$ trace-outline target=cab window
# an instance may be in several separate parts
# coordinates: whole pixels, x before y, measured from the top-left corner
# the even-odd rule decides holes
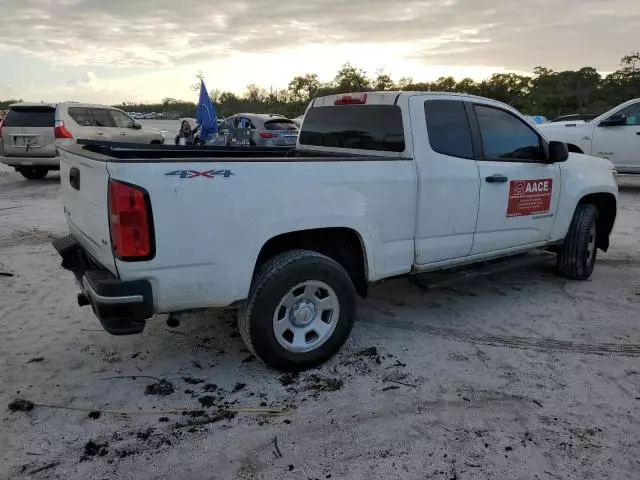
[[[436,152],[449,156],[462,158],[473,159],[472,138],[467,115],[463,102],[459,100],[429,100],[425,102],[425,111],[429,141],[432,149]]]
[[[526,123],[510,113],[501,109],[477,104],[474,107],[478,122],[482,141],[483,160],[512,161],[544,161],[546,157],[540,136]]]

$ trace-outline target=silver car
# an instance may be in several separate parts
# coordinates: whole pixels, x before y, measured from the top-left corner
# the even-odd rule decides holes
[[[163,135],[159,130],[142,126],[121,110],[106,106],[75,103],[54,104],[36,103],[18,103],[11,106],[0,126],[0,162],[13,167],[26,178],[32,180],[45,178],[49,170],[59,170],[58,146],[73,143],[79,140],[100,140],[131,143],[161,144],[165,141]]]
[[[250,144],[253,146],[268,147],[277,146],[295,146],[298,134],[298,127],[293,121],[280,115],[264,114],[251,114],[243,113],[234,115],[228,118],[227,121],[231,129],[248,130],[250,138]]]

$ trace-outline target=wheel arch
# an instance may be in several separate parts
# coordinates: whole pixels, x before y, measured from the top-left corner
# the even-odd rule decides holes
[[[353,282],[358,294],[363,297],[367,296],[369,273],[371,268],[369,264],[371,260],[367,254],[366,244],[362,236],[354,229],[346,227],[329,227],[327,228],[307,229],[283,233],[273,237],[264,243],[259,253],[254,266],[253,283],[261,266],[269,259],[281,253],[293,250],[308,250],[315,251],[335,260],[346,270]]]
[[[598,210],[599,215],[597,225],[597,247],[606,252],[608,250],[610,241],[609,240],[615,221],[617,213],[617,199],[612,193],[604,192],[587,194],[581,198],[578,204],[587,204],[594,205]]]
[[[584,152],[580,147],[572,143],[567,143],[567,145],[569,152],[583,154]]]

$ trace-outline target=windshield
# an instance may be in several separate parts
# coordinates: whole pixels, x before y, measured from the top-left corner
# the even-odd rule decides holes
[[[297,130],[297,126],[292,120],[284,119],[279,119],[277,120],[270,120],[265,122],[264,125],[265,129],[277,131],[282,130]]]
[[[3,122],[3,126],[8,127],[54,127],[55,121],[55,110],[50,107],[12,107]]]

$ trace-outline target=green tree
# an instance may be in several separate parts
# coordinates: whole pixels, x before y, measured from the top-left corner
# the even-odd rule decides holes
[[[316,96],[316,94],[321,87],[321,82],[316,74],[307,74],[302,76],[296,76],[289,82],[288,89],[293,101],[307,101]]]
[[[391,77],[382,70],[378,70],[376,73],[376,76],[371,83],[372,88],[377,91],[386,91],[395,90],[396,86]]]
[[[339,93],[360,92],[370,90],[371,86],[371,83],[364,70],[354,67],[351,64],[347,63],[338,71],[334,80],[334,83]]]

